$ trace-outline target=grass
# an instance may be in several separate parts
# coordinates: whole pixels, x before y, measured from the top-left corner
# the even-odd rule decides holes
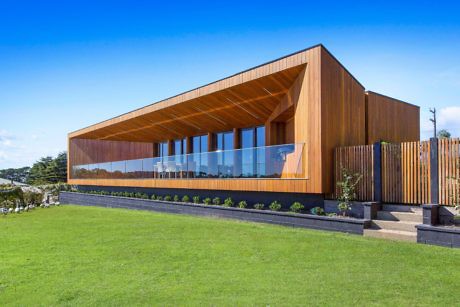
[[[74,206],[63,206],[0,218],[0,305],[252,305],[411,305],[458,305],[460,250],[366,238],[358,236],[218,219],[162,214],[149,212]]]

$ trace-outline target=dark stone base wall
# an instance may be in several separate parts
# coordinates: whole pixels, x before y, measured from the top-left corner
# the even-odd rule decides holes
[[[370,221],[361,219],[342,218],[280,212],[265,211],[249,209],[229,208],[218,206],[210,206],[180,203],[158,201],[130,198],[109,196],[95,195],[80,193],[60,192],[60,202],[64,204],[72,204],[88,206],[95,206],[144,210],[181,214],[187,214],[205,216],[213,216],[258,222],[275,224],[294,227],[298,227],[358,234],[363,234],[363,229],[369,227]]]
[[[349,215],[356,218],[364,218],[364,207],[363,202],[352,202],[351,204],[351,208],[350,212],[348,212]],[[338,206],[339,201],[335,200],[325,200],[324,203],[324,209],[326,213],[333,213],[340,214],[341,212],[339,211]]]
[[[450,247],[460,248],[460,227],[456,227],[450,226],[451,227],[441,226],[421,225],[417,225],[417,242],[419,243],[437,245],[443,246]]]
[[[82,191],[97,191],[146,193],[149,197],[153,194],[163,196],[169,195],[172,196],[177,195],[182,198],[184,195],[188,195],[191,200],[193,196],[198,196],[202,199],[208,197],[210,198],[219,197],[222,202],[230,196],[235,203],[245,200],[251,208],[255,203],[264,203],[266,208],[275,200],[281,203],[283,209],[288,210],[292,203],[297,201],[301,203],[305,206],[305,211],[317,206],[323,207],[324,198],[322,194],[291,193],[273,192],[239,191],[210,190],[186,189],[158,189],[134,187],[118,187],[96,186],[87,186],[81,185],[77,187]]]

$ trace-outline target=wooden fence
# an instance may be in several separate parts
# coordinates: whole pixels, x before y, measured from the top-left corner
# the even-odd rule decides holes
[[[460,200],[460,139],[440,139],[438,145],[438,156],[439,166],[438,170],[439,178],[439,202],[442,204],[451,205],[458,204]]]
[[[335,150],[335,172],[334,176],[337,183],[342,177],[342,169],[345,168],[353,173],[363,175],[357,187],[357,198],[360,200],[372,200],[374,193],[374,177],[373,166],[374,162],[373,145],[363,146],[340,147]],[[340,194],[340,190],[336,183],[336,188],[335,195]]]
[[[374,150],[376,145],[356,146],[337,148],[335,152],[335,182],[339,181],[342,175],[340,165],[355,173],[363,174],[362,182],[357,187],[357,199],[364,201],[374,200],[375,183],[381,182],[381,200],[386,203],[419,204],[431,203],[432,198],[431,184],[432,150],[430,140],[421,142],[408,142],[397,144],[382,144],[380,151],[381,157],[380,161],[381,179],[376,181],[374,177],[375,165]],[[438,140],[437,146],[437,159],[439,190],[439,204],[452,205],[459,202],[460,198],[460,139]],[[340,192],[337,187],[335,192],[336,196]]]

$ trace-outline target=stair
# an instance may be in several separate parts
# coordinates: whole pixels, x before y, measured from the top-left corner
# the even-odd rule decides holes
[[[417,230],[415,226],[422,223],[423,219],[421,208],[417,207],[390,205],[384,205],[381,211],[377,211],[377,219],[372,220],[371,228],[363,230],[365,236],[395,240],[404,241],[416,242],[417,238]]]

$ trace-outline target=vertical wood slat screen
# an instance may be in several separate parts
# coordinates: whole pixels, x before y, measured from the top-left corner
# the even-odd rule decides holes
[[[460,199],[460,188],[458,178],[460,178],[460,139],[438,139],[438,162],[439,184],[439,203],[446,205],[455,205],[456,201]]]
[[[373,145],[365,145],[361,146],[340,147],[335,149],[335,163],[334,167],[335,189],[335,198],[340,194],[340,190],[336,183],[342,180],[342,168],[346,168],[353,173],[358,173],[363,176],[357,187],[357,200],[364,201],[369,201],[373,199],[374,193],[373,154]]]
[[[427,204],[431,202],[430,183],[430,141],[425,141],[423,142],[406,142],[400,144],[401,158],[398,160],[395,156],[395,161],[397,164],[400,160],[401,168],[401,178],[402,183],[400,186],[402,190],[399,199],[395,197],[395,202],[407,204]]]
[[[430,183],[430,144],[428,140],[423,142],[408,142],[397,144],[382,144],[381,161],[382,181],[382,200],[386,203],[417,204],[430,203],[431,198]],[[365,146],[355,146],[336,148],[335,155],[335,184],[339,181],[342,175],[341,166],[345,167],[354,173],[359,173],[363,175],[361,182],[357,187],[357,200],[366,201],[373,200],[374,186],[373,161],[374,163],[373,145],[367,145]],[[335,196],[340,192],[336,185]]]

